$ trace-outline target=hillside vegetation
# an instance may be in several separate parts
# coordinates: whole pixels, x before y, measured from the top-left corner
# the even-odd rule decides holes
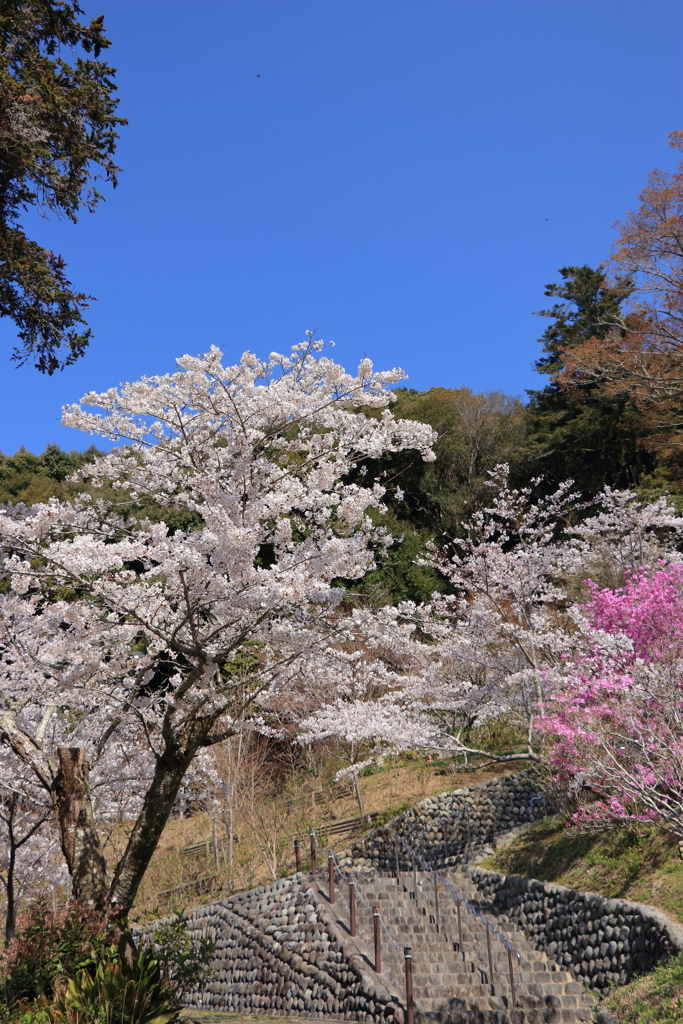
[[[650,825],[630,825],[591,835],[568,835],[565,819],[561,816],[554,816],[535,824],[512,842],[481,863],[483,867],[508,874],[518,874],[586,891],[595,892],[607,897],[625,899],[656,906],[673,918],[683,923],[683,863],[675,839]]]
[[[591,835],[568,835],[564,816],[553,816],[532,826],[512,842],[482,862],[482,867],[508,874],[518,874],[613,898],[620,898],[655,906],[673,919],[683,924],[683,864],[677,842],[651,825],[631,825]],[[683,1017],[683,953],[624,987],[615,989],[604,1001],[622,1024],[679,1024]]]

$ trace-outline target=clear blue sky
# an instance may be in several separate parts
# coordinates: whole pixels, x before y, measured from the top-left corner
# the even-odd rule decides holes
[[[75,225],[25,218],[38,240],[64,254],[74,286],[98,296],[88,315],[96,337],[80,363],[50,378],[8,364],[14,325],[0,321],[1,451],[12,454],[21,443],[37,452],[52,440],[65,447],[85,448],[92,439],[59,425],[60,407],[85,392],[172,369],[175,356],[221,344],[231,362],[247,347],[263,354],[299,342],[308,327],[335,341],[337,359],[351,368],[365,352],[381,367],[402,365],[415,388],[467,385],[518,394],[543,382],[532,368],[544,322],[530,314],[545,305],[543,287],[563,264],[597,263],[608,254],[614,221],[633,205],[650,169],[674,167],[678,155],[665,144],[668,131],[683,128],[683,4],[675,0],[298,0],[86,0],[87,14],[104,13],[127,127],[117,154],[125,173],[98,212]]]

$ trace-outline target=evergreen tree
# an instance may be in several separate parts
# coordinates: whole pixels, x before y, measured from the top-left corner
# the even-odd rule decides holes
[[[64,215],[75,223],[82,208],[92,212],[103,197],[93,183],[100,177],[116,185],[119,169],[112,159],[118,137],[116,129],[127,122],[114,114],[118,103],[112,68],[98,57],[110,44],[104,33],[103,16],[81,23],[82,10],[74,0],[4,0],[0,6],[0,314],[15,321],[21,346],[11,357],[20,364],[32,359],[39,370],[49,374],[73,362],[84,352],[91,334],[82,316],[91,296],[73,290],[67,277],[64,259],[26,236],[20,221],[23,212],[34,207],[44,214]]]
[[[626,395],[614,396],[599,384],[589,383],[573,387],[570,393],[551,380],[543,389],[529,391],[529,458],[525,475],[543,475],[551,489],[565,479],[572,478],[586,495],[593,495],[606,484],[617,487],[636,487],[655,467],[655,457],[647,448],[647,427],[642,416]],[[545,353],[535,364],[539,373],[554,375],[563,370],[563,351],[570,350],[592,338],[602,339],[619,324],[622,305],[634,289],[632,283],[624,277],[610,283],[604,271],[584,265],[561,268],[562,282],[546,285],[545,295],[563,300],[537,314],[554,319],[539,340]]]
[[[553,318],[554,322],[548,326],[539,340],[543,345],[545,356],[536,361],[535,367],[539,372],[550,375],[559,372],[562,367],[561,351],[573,347],[591,338],[604,338],[609,330],[620,321],[621,305],[633,290],[633,284],[625,278],[620,278],[611,286],[604,272],[585,265],[560,268],[563,283],[551,283],[546,285],[544,294],[548,297],[557,297],[565,301],[556,304],[549,309],[538,311],[535,315]]]
[[[436,569],[419,563],[428,554],[427,543],[434,540],[439,545],[462,533],[462,524],[472,512],[485,506],[491,498],[489,471],[498,463],[507,462],[517,469],[524,464],[526,417],[524,406],[518,399],[498,392],[476,393],[466,387],[454,389],[435,387],[424,392],[403,388],[396,389],[397,398],[391,409],[397,418],[429,423],[439,435],[434,447],[437,460],[428,464],[411,452],[390,452],[378,460],[367,460],[352,476],[360,482],[366,475],[379,476],[387,490],[385,503],[389,511],[375,520],[396,540],[383,556],[378,557],[379,567],[351,586],[350,593],[374,604],[397,603],[403,600],[429,601],[433,593],[448,591],[451,587]]]
[[[0,451],[0,502],[21,503],[31,505],[55,497],[64,500],[88,488],[82,483],[78,485],[67,482],[67,478],[80,467],[95,460],[102,453],[92,446],[83,452],[73,450],[69,452],[63,451],[55,444],[49,444],[41,455],[32,454],[23,446],[12,456],[5,456]]]

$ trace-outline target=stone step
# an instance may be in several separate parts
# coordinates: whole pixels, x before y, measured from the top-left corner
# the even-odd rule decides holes
[[[432,874],[408,872],[398,883],[391,875],[374,873],[357,878],[357,931],[368,952],[374,950],[374,926],[371,906],[378,906],[384,927],[381,931],[382,974],[396,992],[404,987],[403,945],[412,946],[416,1024],[486,1024],[578,1024],[591,1018],[592,997],[572,976],[549,959],[477,894],[469,880],[458,869],[439,873],[462,898],[469,900],[522,957],[512,957],[516,1000],[512,1007],[508,953],[496,934],[491,934],[491,959],[490,963],[484,928],[461,903],[463,950],[459,950],[457,909],[453,895],[439,887],[439,930],[436,925]],[[348,887],[342,879],[338,880],[336,913],[348,921]],[[324,894],[324,879],[320,880],[320,892]],[[417,897],[413,890],[417,880]]]

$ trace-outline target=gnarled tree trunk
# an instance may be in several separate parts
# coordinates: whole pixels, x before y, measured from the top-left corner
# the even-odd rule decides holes
[[[88,778],[88,769],[83,748],[62,748],[57,749],[58,769],[52,785],[53,799],[60,837],[60,843],[72,880],[73,895],[87,907],[101,911],[105,911],[109,881],[107,867],[93,815]]]

